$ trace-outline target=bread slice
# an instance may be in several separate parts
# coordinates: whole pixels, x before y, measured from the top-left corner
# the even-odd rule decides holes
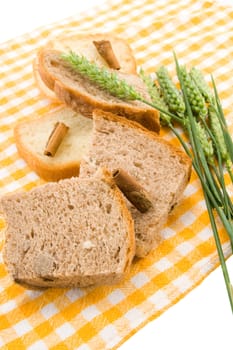
[[[138,124],[107,112],[95,110],[93,114],[94,122],[94,132],[92,145],[81,163],[80,172],[81,177],[89,176],[94,172],[98,166],[102,166],[106,167],[111,171],[120,168],[124,169],[128,174],[135,178],[142,187],[149,193],[153,205],[154,206],[145,213],[141,213],[127,201],[127,204],[135,223],[136,247],[136,256],[143,257],[148,254],[154,247],[158,246],[163,238],[160,232],[167,220],[169,214],[173,208],[178,202],[190,178],[191,166],[191,162],[184,152],[170,144],[159,136],[147,130]]]
[[[106,33],[102,34],[98,33],[97,34],[77,33],[72,32],[67,34],[55,37],[45,45],[46,48],[51,49],[57,50],[62,52],[71,50],[77,53],[77,54],[85,56],[89,60],[96,63],[100,66],[107,66],[106,62],[98,52],[93,42],[94,41],[106,40],[110,41],[114,54],[116,55],[121,67],[119,71],[132,74],[136,74],[136,62],[132,51],[129,45],[125,40],[118,37],[113,34]],[[35,79],[39,88],[42,92],[44,94],[51,99],[59,100],[58,99],[54,92],[44,84],[43,80],[42,80],[38,71],[38,60],[36,57],[33,63],[33,68]]]
[[[133,222],[122,195],[105,170],[99,170],[95,176],[87,179],[73,178],[54,183],[48,183],[25,193],[17,193],[5,196],[0,200],[8,225],[4,248],[4,260],[9,271],[15,281],[23,285],[41,287],[60,287],[85,286],[116,283],[120,281],[128,270],[135,252],[135,246]]]
[[[21,157],[26,161],[30,168],[36,172],[39,176],[48,181],[56,181],[60,179],[79,175],[79,168],[82,157],[86,153],[91,141],[93,124],[92,120],[69,108],[62,106],[42,117],[36,117],[18,124],[14,130],[15,140],[18,151]],[[69,127],[68,132],[62,141],[55,155],[51,157],[44,155],[45,147],[50,134],[58,121],[62,122]]]
[[[72,69],[69,64],[65,62],[61,57],[61,52],[53,50],[41,50],[39,56],[39,72],[42,79],[47,86],[49,88],[53,90],[61,102],[64,102],[65,104],[87,116],[92,117],[92,113],[93,109],[97,108],[115,113],[137,122],[149,129],[158,132],[160,128],[159,115],[155,109],[139,101],[124,101],[99,88],[96,84],[92,83],[88,78],[81,75]],[[146,99],[150,102],[150,98],[145,85],[139,76],[135,75],[130,75],[122,72],[114,71],[118,75],[119,79],[124,80],[135,88]]]

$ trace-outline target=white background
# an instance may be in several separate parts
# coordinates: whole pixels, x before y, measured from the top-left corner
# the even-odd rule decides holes
[[[119,350],[139,350],[143,349],[148,350],[157,349],[162,350],[175,349],[179,350],[228,349],[233,349],[233,320],[221,270],[222,269],[218,268],[206,278],[204,282],[192,291],[180,301],[155,320],[151,322],[122,345]],[[79,1],[75,0],[41,0],[37,1],[27,0],[7,0],[1,2],[0,17],[0,42],[3,42],[14,37],[30,31],[40,26],[54,22],[69,16],[72,16],[97,4],[100,6],[103,0],[83,0]],[[228,259],[228,265],[232,281],[233,279],[233,258]],[[233,7],[233,0],[221,1],[221,4],[228,3]]]

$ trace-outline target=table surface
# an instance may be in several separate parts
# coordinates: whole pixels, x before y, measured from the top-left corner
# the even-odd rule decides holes
[[[144,348],[148,350],[153,349],[165,350],[173,348],[181,350],[204,349],[230,349],[229,345],[232,345],[232,315],[228,299],[226,292],[221,268],[219,267],[214,271],[197,287],[175,305],[170,308],[158,318],[152,321],[123,344],[119,349],[124,350],[132,349],[137,350]],[[52,0],[47,1],[41,0],[37,2],[28,0],[7,0],[2,3],[0,14],[0,43],[7,40],[30,31],[36,28],[76,14],[88,9],[97,4],[95,0],[86,0],[81,2],[74,0],[62,0],[58,1]],[[231,278],[233,276],[233,257],[228,259],[228,266]],[[233,0],[222,0],[221,4],[225,3],[233,7]],[[105,0],[98,0],[99,5]]]

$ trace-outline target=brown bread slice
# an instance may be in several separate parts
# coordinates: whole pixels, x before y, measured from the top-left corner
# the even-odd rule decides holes
[[[154,207],[145,213],[141,213],[127,201],[128,208],[130,209],[135,224],[136,246],[136,255],[142,257],[148,254],[154,247],[158,246],[162,239],[161,230],[166,222],[168,217],[169,213],[178,202],[189,180],[191,171],[191,161],[182,151],[160,137],[142,127],[138,124],[107,112],[97,110],[93,112],[94,124],[94,133],[92,145],[81,164],[80,171],[80,176],[85,177],[95,172],[98,166],[102,166],[107,167],[111,172],[117,168],[122,168],[129,174],[135,178],[138,182],[149,194]]]
[[[8,224],[4,249],[4,260],[10,273],[16,282],[25,285],[39,287],[60,287],[85,286],[116,283],[120,281],[128,270],[135,252],[135,246],[133,222],[122,195],[105,170],[97,172],[96,176],[86,179],[74,178],[63,180],[57,183],[49,183],[36,188],[26,193],[17,193],[5,196],[1,200],[1,205]]]
[[[39,60],[39,64],[38,68],[41,78],[48,88],[52,89],[55,93],[60,101],[85,115],[92,117],[92,113],[93,109],[97,108],[115,113],[119,115],[135,121],[141,124],[148,129],[158,132],[160,128],[159,119],[159,114],[154,108],[150,107],[139,101],[124,101],[113,96],[109,93],[101,89],[96,85],[72,69],[61,57],[61,52],[53,50],[44,49],[40,51],[38,58]],[[114,70],[120,79],[124,80],[135,88],[146,100],[151,101],[146,88],[140,77],[136,75],[128,74]]]
[[[98,52],[93,42],[93,41],[97,41],[106,40],[110,42],[114,53],[117,57],[120,64],[120,71],[131,74],[136,74],[136,62],[132,51],[128,43],[123,39],[117,36],[112,33],[97,33],[95,34],[70,32],[63,35],[59,35],[55,37],[46,44],[44,48],[57,50],[62,52],[71,50],[77,53],[77,54],[85,56],[89,60],[94,62],[100,66],[104,66],[108,67],[108,65]],[[35,79],[39,88],[43,94],[52,99],[58,100],[55,93],[44,84],[40,76],[38,68],[38,59],[36,58],[33,63],[33,70]]]

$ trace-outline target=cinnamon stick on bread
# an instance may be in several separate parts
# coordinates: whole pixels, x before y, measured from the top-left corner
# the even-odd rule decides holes
[[[17,193],[5,196],[0,200],[5,216],[8,225],[4,249],[4,260],[9,271],[16,282],[26,286],[45,287],[61,287],[84,286],[116,283],[120,281],[128,270],[135,252],[135,244],[133,222],[121,193],[105,170],[99,170],[94,176],[86,179],[74,178],[63,180],[57,183],[49,183],[36,188],[26,193]]]
[[[36,172],[39,176],[48,181],[56,181],[60,179],[74,176],[78,176],[79,172],[80,162],[87,150],[91,141],[93,124],[92,120],[69,108],[62,106],[48,113],[42,117],[36,116],[23,122],[17,124],[14,130],[14,133],[17,149],[21,157],[26,161],[30,168]],[[56,123],[58,122],[66,125],[69,129],[57,148],[55,153],[52,157],[44,154],[45,151],[54,152],[54,144],[49,143],[49,150],[46,146]]]
[[[170,144],[159,136],[147,130],[138,124],[128,120],[100,110],[95,110],[93,114],[94,124],[94,133],[91,147],[81,163],[80,172],[80,177],[85,177],[95,172],[98,166],[102,166],[106,167],[111,171],[121,168],[136,180],[145,191],[149,194],[149,198],[152,204],[145,213],[141,212],[132,204],[126,199],[129,208],[135,223],[136,247],[136,252],[137,256],[142,257],[148,254],[152,249],[160,244],[163,239],[161,231],[168,218],[169,213],[179,201],[186,186],[189,180],[191,169],[191,162],[184,152]]]
[[[64,61],[61,56],[62,52],[53,50],[40,50],[38,58],[38,70],[41,78],[48,88],[52,89],[55,93],[59,100],[79,112],[92,118],[92,113],[95,108],[97,108],[115,113],[137,122],[149,129],[158,132],[160,128],[159,115],[156,110],[140,101],[125,101],[113,96],[108,92],[101,89],[94,83],[71,68],[69,64]],[[132,86],[140,93],[142,97],[149,101],[151,100],[145,85],[139,76],[127,74],[120,71],[113,70],[121,80],[125,80],[128,84]]]

